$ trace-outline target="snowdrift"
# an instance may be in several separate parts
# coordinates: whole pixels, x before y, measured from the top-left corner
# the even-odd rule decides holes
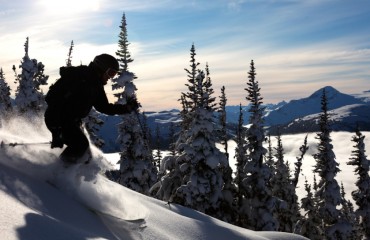
[[[17,145],[13,147],[5,144],[11,143],[28,143],[47,142],[50,138],[49,133],[45,127],[42,120],[36,120],[30,123],[19,120],[15,120],[10,123],[4,124],[0,130],[0,139],[5,145],[0,149],[0,212],[0,231],[4,240],[22,239],[35,239],[39,240],[62,239],[177,239],[181,240],[196,239],[214,240],[221,239],[306,239],[293,234],[273,232],[255,232],[228,224],[193,210],[174,204],[169,205],[164,202],[137,193],[106,179],[101,173],[112,167],[104,157],[103,153],[96,149],[92,149],[93,160],[88,164],[78,164],[65,168],[57,159],[62,149],[50,149],[50,145],[44,144]]]

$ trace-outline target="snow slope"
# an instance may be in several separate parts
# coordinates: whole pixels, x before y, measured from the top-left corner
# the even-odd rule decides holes
[[[193,210],[174,204],[169,205],[164,202],[136,193],[101,176],[98,172],[111,167],[109,163],[97,149],[93,149],[93,161],[87,165],[82,164],[64,168],[57,160],[60,149],[50,149],[48,145],[20,145],[13,147],[5,145],[0,149],[0,223],[1,239],[7,240],[20,239],[35,240],[64,239],[78,240],[93,239],[174,239],[182,240],[199,239],[215,240],[226,239],[306,239],[293,234],[273,232],[257,232],[244,229],[228,224]],[[0,128],[0,140],[5,143],[46,142],[50,137],[41,120],[30,123],[17,120]],[[98,214],[90,210],[92,208],[97,209],[110,215]],[[127,221],[119,218],[129,219],[138,221]]]

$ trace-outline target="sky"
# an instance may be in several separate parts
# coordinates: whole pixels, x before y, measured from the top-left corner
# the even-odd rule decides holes
[[[24,54],[24,43],[29,36],[29,56],[45,64],[45,74],[49,75],[49,85],[58,78],[59,67],[65,65],[71,41],[74,41],[72,65],[89,64],[96,55],[107,53],[114,55],[118,48],[118,36],[123,12],[126,15],[129,47],[134,62],[130,63],[129,68],[138,77],[135,81],[138,91],[138,98],[142,105],[144,111],[156,111],[180,108],[179,98],[182,92],[186,91],[187,75],[184,69],[189,67],[191,44],[195,46],[200,69],[204,69],[208,62],[216,98],[221,95],[220,88],[225,85],[228,105],[247,104],[245,88],[251,60],[254,61],[264,103],[273,103],[306,97],[320,88],[330,85],[347,94],[360,93],[370,88],[370,1],[366,0],[185,0],[142,0],[138,1],[118,0],[0,0],[0,66],[5,73],[5,78],[14,92],[17,86],[14,82],[14,74],[11,69],[13,65],[18,66]],[[111,102],[115,102],[110,85],[105,89]]]

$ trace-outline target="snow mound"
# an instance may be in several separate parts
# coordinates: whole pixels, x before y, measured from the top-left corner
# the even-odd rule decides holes
[[[37,121],[32,124],[26,123],[21,119],[17,119],[3,125],[5,126],[0,130],[0,139],[4,144],[0,153],[1,161],[6,165],[38,179],[46,182],[68,194],[89,208],[127,220],[141,219],[145,219],[147,215],[147,211],[145,207],[139,206],[137,199],[133,198],[124,199],[120,197],[122,194],[122,186],[108,180],[102,175],[106,170],[114,168],[106,159],[101,151],[92,146],[91,149],[91,159],[89,163],[85,164],[86,154],[78,164],[66,165],[57,158],[63,149],[51,149],[49,144],[46,144],[51,137],[47,129],[43,128],[43,122]],[[14,147],[8,144],[19,144]],[[125,193],[125,195],[131,195],[131,193]]]
[[[100,173],[112,167],[99,150],[92,148],[92,162],[86,165],[82,163],[65,168],[57,159],[62,149],[50,149],[49,144],[30,144],[11,146],[6,144],[13,143],[43,143],[49,141],[51,137],[41,119],[28,122],[18,119],[8,123],[4,123],[0,129],[0,139],[4,144],[0,150],[0,206],[0,230],[2,238],[7,240],[28,239],[46,240],[51,239],[69,239],[73,240],[90,239],[121,239],[130,240],[145,239],[167,240],[172,239],[184,240],[195,239],[200,240],[237,239],[289,239],[296,240],[305,238],[294,234],[274,232],[257,232],[234,226],[188,208],[173,204],[169,204],[140,194],[108,180]]]

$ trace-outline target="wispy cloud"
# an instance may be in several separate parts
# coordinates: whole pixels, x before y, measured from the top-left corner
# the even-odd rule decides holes
[[[324,1],[276,0],[231,0],[202,1],[146,0],[141,1],[81,0],[73,11],[66,9],[71,0],[59,1],[53,5],[51,1],[25,1],[15,0],[4,2],[0,11],[0,43],[0,66],[5,70],[7,79],[12,83],[11,65],[19,63],[24,54],[23,45],[27,36],[30,37],[30,56],[44,63],[51,82],[58,77],[58,68],[65,64],[70,42],[74,39],[73,65],[88,64],[94,56],[103,52],[114,54],[118,47],[118,35],[122,12],[126,13],[128,24],[129,49],[135,61],[130,65],[130,69],[139,77],[136,83],[139,89],[139,96],[145,110],[164,109],[179,106],[177,101],[181,92],[185,90],[186,76],[184,68],[188,68],[190,58],[189,51],[191,44],[195,43],[197,53],[196,57],[202,68],[209,62],[214,87],[217,96],[221,87],[225,84],[230,104],[245,103],[245,87],[251,59],[255,60],[259,82],[266,102],[273,102],[306,96],[324,85],[332,85],[345,93],[358,92],[368,86],[370,53],[369,34],[370,26],[364,24],[370,15],[370,2],[358,0],[350,2],[334,0]]]

